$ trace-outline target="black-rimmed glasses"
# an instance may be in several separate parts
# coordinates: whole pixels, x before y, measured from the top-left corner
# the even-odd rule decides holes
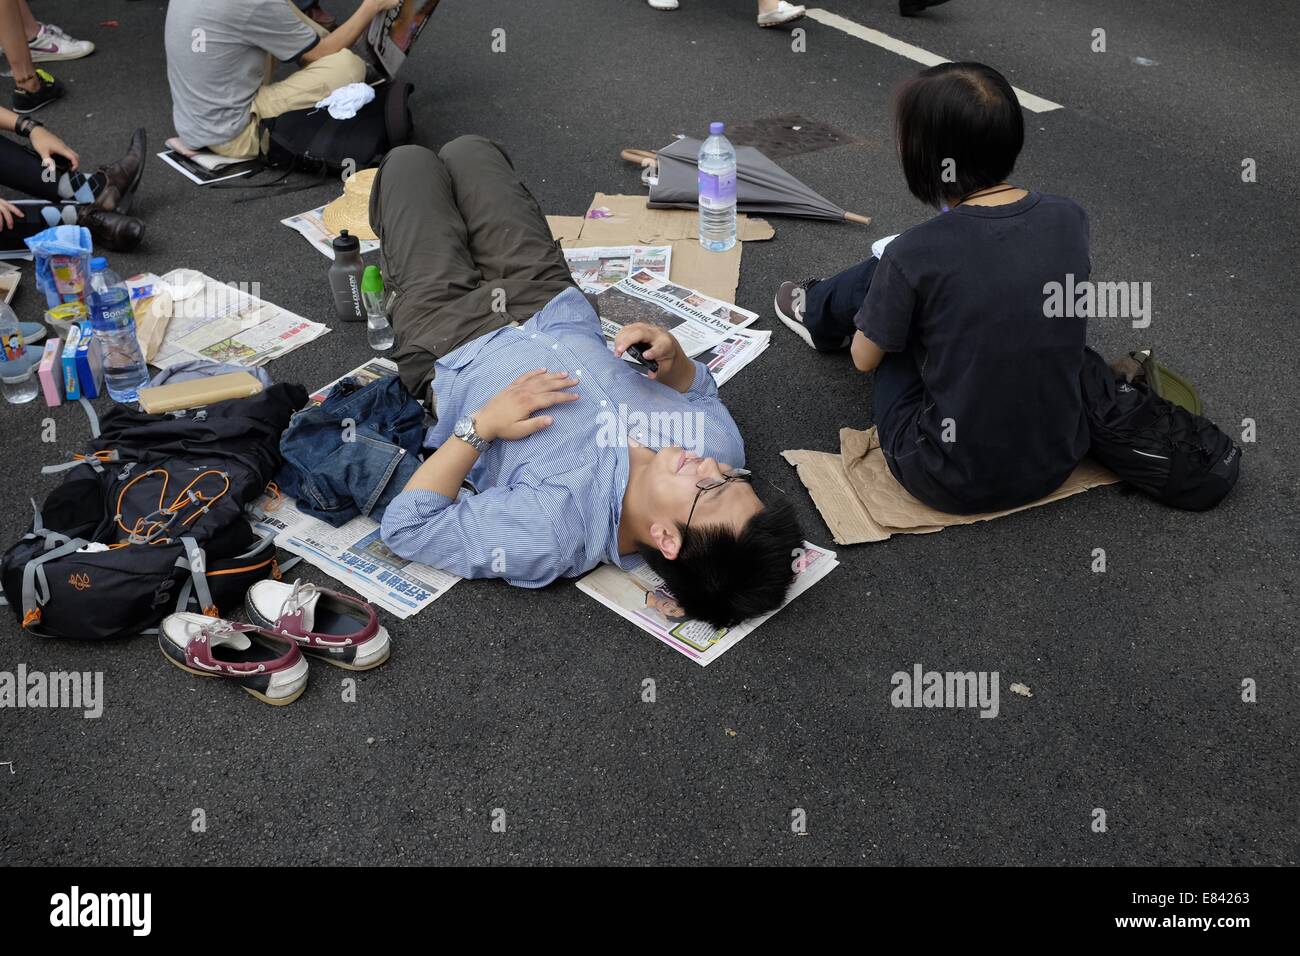
[[[749,470],[742,468],[733,468],[723,473],[721,478],[707,478],[696,482],[697,492],[685,527],[688,530],[696,506],[702,494],[708,491],[719,488],[732,481],[741,481],[752,483],[752,474]]]

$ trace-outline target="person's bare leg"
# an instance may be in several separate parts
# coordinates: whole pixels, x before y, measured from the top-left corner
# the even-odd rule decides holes
[[[40,23],[34,17],[26,0],[17,0],[17,5],[22,21],[24,32],[27,40],[30,41],[34,39],[39,31]]]
[[[36,75],[29,48],[23,13],[30,17],[30,11],[23,0],[0,0],[0,45],[10,66],[15,85],[30,92],[40,90],[40,82]]]
[[[779,4],[779,0],[758,0],[758,14],[768,13],[776,9]]]

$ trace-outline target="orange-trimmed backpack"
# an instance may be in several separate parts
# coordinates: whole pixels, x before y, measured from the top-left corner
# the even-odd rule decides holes
[[[223,401],[203,409],[154,415],[117,405],[106,414],[86,453],[45,471],[67,471],[63,482],[35,509],[31,530],[7,550],[0,565],[5,596],[25,631],[41,636],[82,639],[130,637],[157,625],[169,612],[191,609],[217,616],[240,605],[250,584],[278,573],[274,543],[251,529],[243,510],[262,493],[281,465],[279,440],[292,414],[307,402],[302,386],[277,384],[252,397]]]

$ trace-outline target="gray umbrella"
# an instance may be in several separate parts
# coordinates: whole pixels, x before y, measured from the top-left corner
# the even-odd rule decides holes
[[[762,215],[785,215],[869,224],[871,218],[846,211],[818,194],[775,163],[754,147],[737,146],[737,210]],[[702,142],[697,139],[683,138],[654,153],[638,150],[625,150],[622,154],[625,159],[647,166],[657,165],[657,182],[651,183],[648,205],[653,208],[696,208],[698,199],[697,157]]]

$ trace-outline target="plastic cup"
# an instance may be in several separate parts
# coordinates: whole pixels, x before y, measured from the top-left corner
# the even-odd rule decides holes
[[[28,364],[22,370],[13,370],[6,368],[0,370],[0,388],[3,392],[5,400],[11,404],[24,404],[35,399],[39,391],[39,385],[35,372],[35,365]]]

